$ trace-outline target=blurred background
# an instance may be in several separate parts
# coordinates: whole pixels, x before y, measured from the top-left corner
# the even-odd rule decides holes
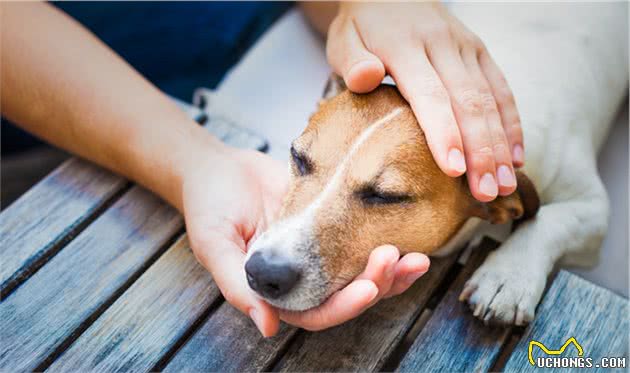
[[[274,22],[292,6],[291,2],[80,2],[58,2],[52,3],[84,25],[155,85],[171,96],[190,103],[195,87],[215,88],[227,72]],[[2,178],[0,207],[4,209],[39,180],[66,159],[69,155],[40,141],[2,118],[1,131],[1,147],[2,155],[1,168]]]

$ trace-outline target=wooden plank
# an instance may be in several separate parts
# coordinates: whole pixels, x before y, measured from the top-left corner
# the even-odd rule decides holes
[[[193,324],[207,311],[211,304],[220,298],[220,293],[205,269],[198,265],[186,242],[181,239],[127,290],[58,360],[54,362],[53,368],[79,370],[91,369],[116,370],[149,370],[175,347]],[[240,130],[224,126],[210,131],[222,140],[233,146],[251,148],[265,142],[247,134],[243,135]]]
[[[74,345],[51,366],[51,370],[149,370],[164,357],[218,296],[218,290],[209,281],[209,276],[201,266],[197,265],[192,254],[186,249],[187,261],[175,256],[171,252],[181,250],[182,242],[172,248],[161,258],[76,341]],[[259,370],[267,368],[295,333],[297,329],[284,326],[278,336],[272,339],[263,339],[251,321],[227,304],[223,304],[203,325],[176,355],[165,370],[240,371]],[[435,263],[430,274],[417,284],[413,292],[406,292],[404,303],[388,301],[389,307],[377,307],[366,314],[358,325],[349,325],[347,330],[355,329],[370,330],[359,326],[368,325],[382,325],[379,329],[392,336],[401,337],[404,331],[403,325],[411,325],[413,312],[417,314],[428,297],[428,291],[415,303],[416,298],[423,289],[436,284],[456,258],[452,257]],[[366,353],[358,345],[357,356]],[[185,290],[188,294],[184,299],[180,296]],[[380,321],[385,314],[387,322]],[[396,328],[392,328],[392,324],[401,324]],[[187,272],[195,274],[183,277]]]
[[[298,330],[283,323],[279,332],[274,338],[263,338],[249,318],[227,303],[223,303],[184,346],[177,353],[165,368],[164,372],[235,372],[266,371],[270,369],[279,352],[284,350]]]
[[[505,367],[505,371],[540,371],[540,367],[530,365],[528,358],[528,347],[532,339],[542,343],[550,350],[558,350],[569,338],[574,337],[583,349],[583,356],[592,358],[593,365],[600,364],[601,357],[626,357],[626,370],[628,362],[628,333],[629,325],[628,316],[630,312],[628,300],[565,271],[560,271],[538,309],[536,318],[527,329],[512,353]],[[570,357],[578,356],[574,346],[569,346],[561,356]],[[532,357],[536,363],[536,357],[548,357],[535,345],[532,351]],[[556,368],[545,368],[545,371],[561,371]]]
[[[92,202],[94,198],[100,198],[109,191],[112,202],[117,193],[125,189],[126,181],[79,160],[73,159],[46,179],[46,193],[31,191],[25,196],[22,208],[17,204],[2,214],[2,228],[8,231],[22,229],[18,234],[11,232],[16,242],[6,240],[3,230],[2,249],[9,248],[0,253],[4,262],[16,250],[21,250],[23,264],[18,261],[12,267],[33,276],[12,293],[3,291],[3,299],[0,305],[0,339],[13,342],[0,348],[0,371],[44,369],[101,315],[163,251],[164,247],[183,226],[183,221],[177,212],[140,187],[133,187],[95,221],[90,220],[107,205],[107,198],[100,204]],[[212,132],[230,145],[242,147],[264,146],[264,140],[224,126]],[[27,252],[33,243],[33,235],[22,228],[36,216],[41,216],[41,227],[36,225],[29,229],[41,231],[42,245],[52,244],[53,249],[46,249],[41,254]],[[71,210],[77,200],[83,204],[87,213],[71,222],[72,215],[57,213]],[[120,188],[112,190],[100,187],[99,181],[109,176],[115,181],[120,180]],[[9,286],[15,289],[18,276],[8,267],[3,267],[9,274]],[[89,223],[91,224],[64,248],[68,241]],[[42,209],[41,204],[55,207]],[[56,231],[59,238],[50,239]],[[26,245],[27,250],[22,250],[19,245]],[[77,162],[85,169],[77,169]],[[48,260],[48,265],[39,269]],[[60,224],[57,230],[54,223]]]
[[[481,321],[475,318],[465,303],[459,302],[458,297],[466,281],[486,257],[489,245],[482,243],[482,247],[475,249],[464,267],[435,310],[433,314],[404,357],[399,366],[399,371],[441,371],[450,372],[473,371],[488,371],[497,357],[503,343],[509,335],[510,328],[494,327],[484,325]]]
[[[184,235],[157,261],[49,368],[53,371],[63,370],[78,371],[94,370],[99,371],[148,371],[184,336],[186,332],[220,296],[220,292],[212,280],[210,275],[196,260],[189,247],[187,240]]]
[[[0,268],[0,294],[3,299],[29,276],[40,268],[77,234],[109,203],[129,184],[125,179],[79,158],[72,158],[63,164],[31,189],[0,214],[0,257],[2,261]],[[264,150],[268,147],[265,140],[245,129],[231,125],[222,118],[218,118],[207,125],[208,118],[203,111],[182,101],[174,100],[188,116],[206,126],[209,132],[223,141],[237,147]]]
[[[189,371],[253,371],[268,370],[280,351],[285,348],[298,329],[282,324],[279,332],[274,338],[263,338],[250,319],[225,302],[203,325],[185,345],[177,353],[164,370],[168,372]]]
[[[26,193],[0,214],[0,255],[2,262],[0,269],[0,291],[4,296],[12,291],[18,284],[44,264],[46,260],[57,252],[88,222],[119,192],[126,186],[127,182],[122,178],[80,159],[75,158],[67,161]]]
[[[441,282],[458,256],[452,255],[441,259],[434,258],[429,272],[414,284],[414,286],[400,296],[382,301],[359,317],[347,323],[321,332],[307,333],[287,353],[277,368],[283,371],[378,371],[424,308],[431,295]]]
[[[12,342],[4,345],[0,351],[0,371],[19,371],[35,369],[62,349],[111,303],[138,275],[151,260],[161,253],[161,249],[184,225],[180,215],[149,192],[137,186],[127,192],[104,213],[30,278],[0,303],[0,340]]]

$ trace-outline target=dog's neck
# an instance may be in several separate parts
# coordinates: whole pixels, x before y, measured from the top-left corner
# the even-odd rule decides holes
[[[461,227],[446,243],[431,254],[431,256],[438,257],[444,257],[460,249],[478,246],[484,237],[489,237],[498,242],[504,242],[510,234],[512,225],[512,221],[502,224],[492,224],[482,219],[475,217],[471,217]]]

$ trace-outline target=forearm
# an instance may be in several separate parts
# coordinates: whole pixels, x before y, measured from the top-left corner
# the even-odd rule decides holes
[[[187,117],[164,95],[142,77],[112,51],[76,22],[47,4],[39,3],[6,4],[2,5],[3,19],[1,30],[2,37],[1,104],[3,115],[29,131],[56,145],[82,156],[145,185],[181,210],[181,174],[186,165],[190,164],[198,149],[222,151],[223,146]]]

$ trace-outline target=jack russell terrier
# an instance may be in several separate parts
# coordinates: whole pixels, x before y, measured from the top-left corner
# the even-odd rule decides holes
[[[333,79],[316,113],[311,117],[306,130],[291,146],[291,182],[278,220],[249,247],[244,270],[251,288],[271,304],[288,310],[304,310],[317,306],[333,293],[346,285],[364,269],[372,248],[388,243],[398,247],[402,254],[412,251],[441,256],[461,247],[478,233],[483,221],[502,223],[523,219],[507,240],[484,261],[465,286],[460,298],[468,302],[476,316],[486,321],[521,325],[531,321],[549,275],[557,261],[570,265],[593,263],[607,228],[608,199],[596,168],[596,155],[618,106],[627,91],[628,70],[627,9],[621,4],[598,7],[590,4],[571,4],[575,11],[568,18],[561,8],[547,3],[549,10],[543,13],[504,5],[502,17],[480,14],[476,7],[461,7],[454,13],[483,39],[509,79],[520,108],[526,151],[525,167],[517,173],[518,191],[485,204],[477,201],[470,194],[465,177],[451,178],[442,173],[435,163],[414,114],[395,87],[383,85],[371,93],[360,95],[344,90],[339,79]],[[502,25],[506,28],[498,35],[494,31]]]

